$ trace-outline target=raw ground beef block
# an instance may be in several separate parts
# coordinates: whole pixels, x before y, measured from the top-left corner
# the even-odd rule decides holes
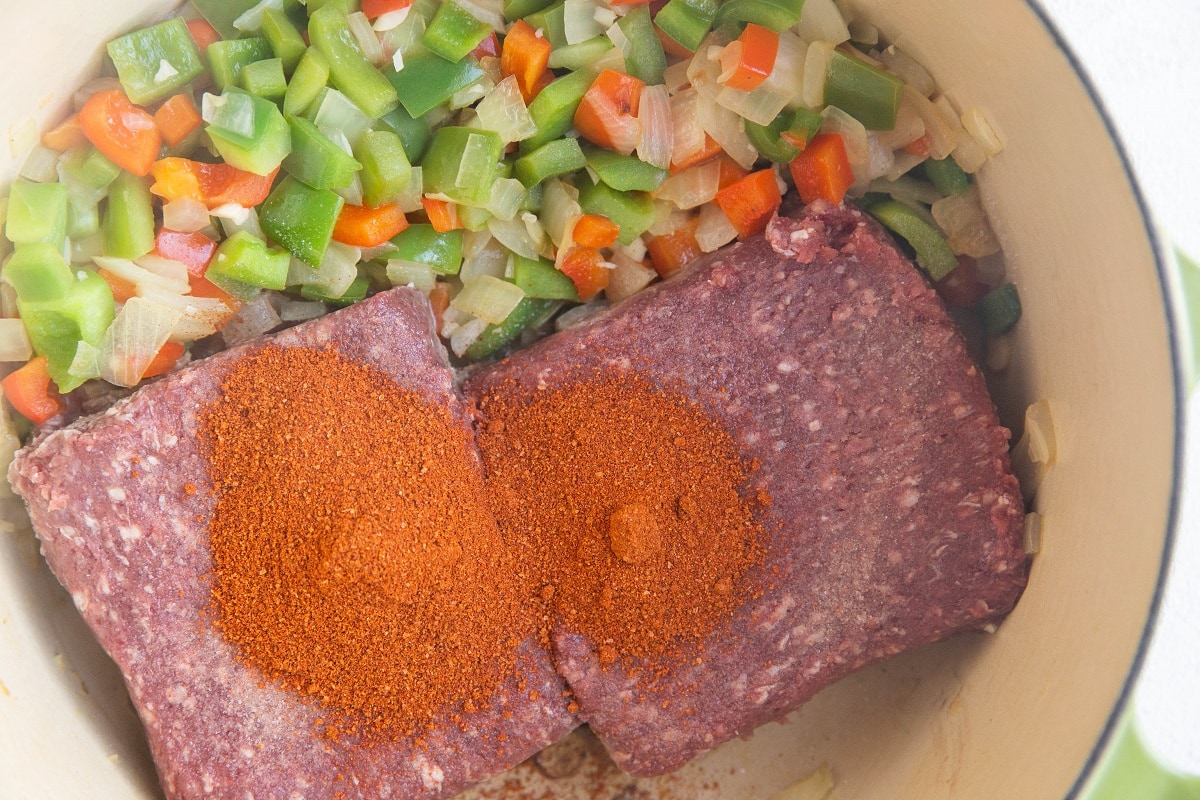
[[[1022,501],[1007,458],[1008,431],[1001,427],[981,376],[937,296],[873,220],[856,210],[815,203],[799,218],[776,217],[765,232],[715,254],[673,278],[497,364],[475,370],[464,387],[486,421],[489,392],[531,397],[578,378],[632,370],[655,385],[680,391],[729,428],[746,457],[761,464],[745,492],[766,488],[772,502],[761,511],[767,539],[765,563],[749,576],[762,589],[692,653],[659,670],[620,660],[602,667],[597,644],[558,622],[552,631],[557,669],[568,680],[584,717],[622,768],[638,776],[669,772],[711,747],[785,714],[837,679],[865,665],[965,630],[984,629],[1012,608],[1026,582]]]
[[[351,736],[325,738],[318,727],[326,713],[316,702],[268,681],[241,660],[210,622],[212,563],[205,532],[215,504],[199,439],[197,410],[219,395],[222,378],[237,360],[265,346],[262,340],[216,355],[147,386],[105,412],[43,436],[18,454],[9,480],[26,501],[46,559],[101,642],[121,668],[134,703],[144,722],[164,790],[170,800],[210,797],[260,800],[445,797],[515,764],[569,732],[578,723],[566,712],[562,682],[533,634],[520,646],[517,660],[488,709],[471,714],[464,728],[448,715],[435,719],[420,741],[390,739],[365,748]],[[411,289],[397,289],[271,338],[279,347],[334,347],[343,358],[372,365],[469,428],[470,420],[458,396],[425,298]]]

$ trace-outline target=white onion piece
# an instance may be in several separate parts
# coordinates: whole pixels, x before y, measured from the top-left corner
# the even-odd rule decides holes
[[[924,162],[927,157],[906,152],[902,150],[893,152],[893,163],[892,167],[885,176],[889,180],[896,180],[910,171],[916,166]]]
[[[266,239],[265,234],[262,230],[256,209],[233,204],[226,204],[211,210],[211,215],[219,220],[221,229],[226,238],[230,237],[239,231],[243,231],[260,239]]]
[[[690,80],[687,75],[689,62],[685,61],[680,61],[668,66],[664,71],[664,85],[670,95],[674,95],[689,86]]]
[[[42,183],[57,181],[60,175],[57,168],[61,156],[59,152],[38,144],[32,148],[20,170],[19,175],[31,181]]]
[[[614,265],[605,294],[610,301],[615,302],[630,296],[640,291],[652,282],[657,276],[657,272],[634,259],[621,250],[616,250],[612,260]]]
[[[334,190],[336,194],[342,197],[347,204],[359,206],[364,204],[363,186],[360,173],[355,174],[350,184],[342,188]]]
[[[490,275],[478,275],[464,282],[462,289],[451,302],[452,307],[492,324],[498,324],[504,321],[524,296],[523,290],[513,284]]]
[[[687,169],[669,177],[660,186],[654,195],[657,200],[666,200],[672,202],[680,209],[691,209],[712,201],[719,189],[720,164],[714,160]]]
[[[462,237],[462,254],[464,259],[468,259],[473,257],[495,240],[488,230],[474,231],[464,230]]]
[[[832,42],[820,40],[811,42],[806,54],[801,97],[802,104],[810,108],[818,108],[824,104],[824,88],[829,61],[835,46]]]
[[[265,11],[269,9],[283,9],[283,0],[263,0],[245,11],[232,22],[233,27],[244,33],[252,34],[261,30]]]
[[[455,0],[461,7],[477,19],[492,27],[496,32],[504,32],[507,26],[503,13],[503,0]]]
[[[724,86],[716,95],[716,102],[737,115],[762,125],[769,125],[792,99],[792,91],[779,91],[765,82],[760,87],[748,92]]]
[[[378,36],[371,23],[363,13],[359,11],[346,15],[346,22],[364,56],[376,67],[382,66],[386,59],[382,45]]]
[[[632,241],[629,245],[615,245],[613,249],[614,254],[619,252],[639,262],[646,258],[647,249],[643,240],[643,237],[639,236]]]
[[[819,129],[820,133],[835,133],[842,137],[848,159],[858,175],[860,168],[865,168],[869,160],[869,149],[867,132],[863,124],[847,113],[833,106],[828,106],[822,111],[823,121]]]
[[[361,249],[335,241],[331,241],[328,246],[317,271],[319,277],[316,285],[320,286],[329,297],[339,297],[345,293],[358,275],[357,266],[361,258]]]
[[[486,245],[465,257],[459,272],[459,279],[465,283],[482,275],[486,275],[497,278],[504,278],[509,259],[509,250],[502,244],[489,236]]]
[[[515,76],[508,76],[498,83],[493,91],[484,98],[475,109],[480,127],[496,132],[505,144],[522,140],[531,137],[537,130],[536,125],[532,120],[522,96]]]
[[[397,27],[407,19],[412,6],[404,6],[406,7],[387,12],[377,17],[372,26],[376,32],[385,33],[392,30]]]
[[[74,93],[72,102],[77,112],[93,94],[114,89],[119,89],[123,90],[123,86],[116,77],[105,76],[92,79],[87,82]],[[37,141],[36,125],[34,131],[34,142]]]
[[[894,152],[882,144],[877,137],[868,132],[867,138],[868,150],[868,159],[865,177],[869,180],[873,180],[889,173],[894,165],[895,159]]]
[[[151,362],[168,339],[182,315],[177,309],[139,297],[132,297],[125,303],[104,335],[97,359],[100,377],[118,386],[132,387],[138,383]]]
[[[706,143],[705,134],[699,123],[697,112],[699,101],[699,94],[694,90],[688,90],[670,97],[671,112],[674,128],[672,140],[672,153],[671,162],[675,164],[684,163],[691,157],[702,150]]]
[[[805,0],[799,22],[794,29],[799,36],[808,41],[827,41],[837,44],[850,39],[850,31],[844,17],[832,0]]]
[[[220,334],[228,347],[232,347],[268,333],[280,324],[281,318],[266,294],[261,294],[241,307],[237,313],[225,324]]]
[[[76,351],[72,361],[67,370],[68,375],[84,381],[99,377],[100,370],[99,363],[99,349],[80,339],[76,346]]]
[[[486,320],[471,317],[469,320],[456,326],[450,336],[450,342],[451,350],[458,356],[462,356],[467,350],[487,328],[489,324]]]
[[[985,111],[977,106],[972,106],[962,113],[961,120],[963,126],[982,148],[987,157],[992,157],[1003,151],[1004,145],[997,133],[993,124]]]
[[[721,208],[713,203],[702,207],[699,218],[699,222],[695,234],[695,239],[702,252],[708,253],[716,250],[737,238],[737,231]]]
[[[631,155],[636,148],[641,136],[641,125],[637,117],[621,112],[616,103],[606,96],[601,95],[592,104],[592,108],[595,112],[599,123],[608,134],[612,142],[612,149],[624,155]]]
[[[655,199],[655,219],[646,232],[651,236],[657,236],[669,234],[685,224],[690,218],[690,214],[679,209],[674,202]]]
[[[314,268],[294,257],[290,258],[287,280],[287,285],[291,286],[306,285],[313,285],[319,283],[321,279],[319,274]]]
[[[670,166],[674,137],[674,124],[671,113],[670,97],[665,86],[656,85],[645,87],[642,92],[639,109],[638,118],[641,124],[641,131],[637,151],[638,158],[645,162],[662,169],[666,169]]]
[[[931,211],[934,219],[945,234],[952,250],[956,253],[982,259],[999,251],[1000,245],[991,227],[981,203],[977,187],[973,185],[968,192],[945,197],[932,204]]]
[[[899,150],[925,134],[925,124],[912,101],[907,100],[903,94],[897,112],[896,123],[891,130],[873,132],[883,145],[893,150]]]
[[[568,235],[582,211],[578,201],[578,191],[573,187],[557,179],[551,179],[544,184],[541,223],[548,236],[556,247],[563,248]]]
[[[78,265],[90,263],[97,257],[103,254],[104,246],[102,233],[98,232],[88,236],[71,240],[71,246],[70,263]]]
[[[210,223],[210,217],[207,207],[200,201],[190,198],[180,198],[163,204],[163,227],[170,230],[187,233],[199,231]]]
[[[701,96],[697,106],[697,118],[701,126],[722,148],[731,157],[743,168],[750,170],[759,157],[758,151],[751,143],[745,133],[742,119],[736,114],[707,97]]]
[[[593,13],[593,18],[603,27],[607,29],[615,23],[619,17],[613,9],[602,5],[597,5]]]
[[[443,313],[440,334],[443,338],[451,336],[459,327],[475,319],[453,307],[447,307]],[[451,296],[452,298],[458,291],[449,283]]]
[[[714,32],[709,34],[697,49],[688,66],[687,75],[693,89],[704,95],[714,97],[721,87],[719,80],[722,70],[720,58],[728,42],[718,33]]]
[[[125,259],[101,256],[94,259],[95,264],[116,276],[134,284],[140,291],[143,287],[181,294],[188,292],[190,288],[187,279],[170,278],[156,274],[139,266],[132,261]]]
[[[179,261],[165,258],[152,252],[135,260],[135,264],[157,275],[182,284],[189,284],[189,274],[186,265]]]
[[[605,33],[604,28],[595,18],[594,12],[597,5],[591,0],[565,0],[563,7],[563,32],[568,44],[577,44]]]
[[[504,220],[513,220],[520,210],[521,204],[527,196],[527,191],[518,179],[510,178],[500,178],[493,183],[486,208],[497,218]]]
[[[15,289],[12,284],[5,280],[0,280],[0,318],[9,319],[14,319],[19,317],[19,312],[17,306],[17,294]]]
[[[929,72],[918,62],[893,44],[878,54],[879,60],[888,70],[902,79],[904,83],[911,87],[923,96],[928,97],[936,91],[936,84]]]
[[[808,47],[808,43],[789,31],[785,31],[780,34],[775,64],[763,84],[771,87],[778,92],[789,96],[789,107],[801,103]]]
[[[532,239],[524,222],[520,220],[505,220],[494,217],[487,221],[487,227],[496,240],[513,252],[526,258],[537,259],[540,255],[542,245],[540,241]]]
[[[333,132],[342,132],[351,146],[355,145],[364,132],[370,127],[373,121],[347,97],[336,89],[328,88],[313,119],[314,123],[322,133],[330,137]]]
[[[397,259],[387,261],[386,274],[389,281],[393,286],[411,286],[426,294],[432,291],[436,283],[436,277],[431,267],[427,264]]]
[[[423,169],[419,166],[412,167],[408,184],[397,196],[394,201],[399,208],[406,213],[412,213],[423,209],[422,199],[423,195]]]
[[[467,108],[486,96],[495,88],[496,82],[491,76],[485,73],[476,82],[453,94],[447,105],[450,110],[457,110]]]
[[[324,303],[317,301],[308,301],[282,297],[279,302],[278,313],[282,322],[298,322],[317,318],[325,314],[327,309]]]
[[[181,316],[171,332],[171,339],[180,342],[196,340],[215,333],[222,322],[230,316],[230,308],[222,300],[215,298],[198,297],[155,289],[145,289],[138,294],[143,298],[177,310]]]
[[[617,46],[609,49],[602,55],[590,63],[587,67],[588,71],[593,73],[598,74],[606,69],[609,69],[620,72],[626,72],[626,66],[623,52]]]
[[[0,362],[27,362],[33,355],[32,346],[27,332],[23,323],[20,319],[0,319]]]
[[[948,157],[957,145],[955,131],[943,114],[939,112],[934,103],[911,87],[905,86],[902,90],[901,105],[909,104],[922,121],[929,139],[929,157],[938,160]]]
[[[986,155],[981,147],[962,126],[958,112],[948,97],[944,95],[940,95],[933,100],[934,108],[952,133],[954,144],[951,154],[957,164],[966,172],[973,173],[979,170],[986,161]]]

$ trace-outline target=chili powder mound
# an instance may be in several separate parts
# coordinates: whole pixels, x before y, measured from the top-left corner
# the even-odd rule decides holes
[[[524,588],[544,607],[542,636],[549,638],[549,624],[556,619],[567,631],[584,635],[597,647],[601,663],[640,661],[647,663],[691,649],[731,619],[735,609],[759,592],[751,570],[763,560],[765,535],[755,513],[764,500],[750,483],[753,471],[724,427],[679,393],[654,386],[634,373],[609,373],[567,380],[556,388],[523,395],[514,383],[500,382],[478,401],[485,422],[478,436],[488,478],[489,497],[505,540],[516,557]]]
[[[511,561],[483,499],[483,483],[468,427],[370,366],[344,359],[331,349],[268,347],[239,361],[222,384],[223,396],[202,412],[201,421],[216,501],[209,532],[215,579],[212,595],[217,627],[250,665],[328,707],[330,731],[389,738],[419,734],[437,715],[467,713],[487,706],[502,679],[514,671],[518,643],[534,632],[533,619],[522,604]]]

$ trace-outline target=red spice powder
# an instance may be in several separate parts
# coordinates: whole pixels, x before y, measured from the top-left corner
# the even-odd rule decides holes
[[[466,713],[487,707],[502,679],[514,672],[517,645],[534,632],[534,620],[523,605],[513,566],[483,499],[483,485],[469,429],[370,366],[346,360],[332,350],[268,347],[239,361],[223,382],[223,396],[201,412],[202,431],[217,500],[210,526],[210,546],[216,574],[212,593],[217,626],[249,663],[293,689],[316,698],[331,711],[325,722],[330,732],[393,737],[420,734],[438,715]]]

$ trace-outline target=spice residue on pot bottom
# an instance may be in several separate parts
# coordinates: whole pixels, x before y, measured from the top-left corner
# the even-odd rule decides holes
[[[487,470],[489,496],[508,545],[514,550],[525,587],[543,603],[546,625],[554,618],[598,644],[600,662],[639,662],[652,667],[660,655],[699,643],[721,625],[757,590],[746,575],[764,556],[758,499],[747,500],[753,466],[744,461],[728,431],[680,394],[653,386],[632,372],[601,377],[583,376],[562,388],[529,397],[502,383],[478,401],[484,420],[478,439]]]

